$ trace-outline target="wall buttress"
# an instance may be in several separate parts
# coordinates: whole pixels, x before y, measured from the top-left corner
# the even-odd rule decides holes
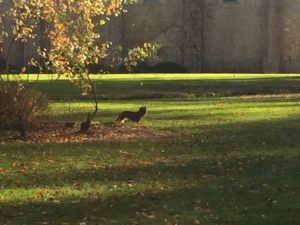
[[[202,0],[184,0],[184,30],[185,34],[184,41],[184,50],[183,48],[184,54],[183,53],[184,61],[184,66],[191,72],[201,72],[202,56],[201,49],[202,51],[202,17],[201,13],[202,11]]]

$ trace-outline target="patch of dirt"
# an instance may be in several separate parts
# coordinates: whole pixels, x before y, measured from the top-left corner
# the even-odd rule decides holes
[[[61,123],[41,123],[32,130],[28,132],[26,138],[21,140],[16,138],[17,132],[0,131],[0,143],[4,143],[17,141],[21,141],[27,143],[82,143],[86,142],[107,141],[128,141],[138,139],[145,139],[143,140],[152,139],[160,139],[173,138],[179,135],[174,132],[169,130],[155,129],[139,125],[129,125],[109,123],[105,124],[97,124],[93,125],[87,133],[78,133],[79,126],[72,128],[67,128]]]

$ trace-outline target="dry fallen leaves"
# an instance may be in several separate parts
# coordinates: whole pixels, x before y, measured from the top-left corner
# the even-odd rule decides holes
[[[143,126],[126,126],[128,125],[121,126],[117,124],[97,124],[93,125],[88,133],[78,133],[78,128],[65,128],[63,124],[59,123],[41,123],[38,125],[28,133],[26,140],[21,140],[27,143],[80,143],[84,142],[105,141],[110,141],[114,140],[121,141],[128,141],[136,139],[158,139],[171,138],[180,135],[168,130],[159,130]],[[15,133],[4,131],[0,131],[0,143],[5,143],[11,141],[17,141],[13,138],[17,135]],[[126,150],[122,150],[120,153],[124,156],[130,156]],[[48,163],[56,163],[53,161],[49,160]]]

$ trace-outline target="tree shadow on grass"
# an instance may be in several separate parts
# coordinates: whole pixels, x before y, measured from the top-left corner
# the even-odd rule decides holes
[[[32,145],[34,149],[23,150],[24,145],[12,150],[18,155],[29,153],[24,159],[33,160],[47,154],[47,159],[55,156],[62,157],[61,162],[50,166],[48,171],[36,171],[30,170],[20,174],[1,175],[2,190],[6,189],[15,190],[21,189],[25,191],[34,188],[50,189],[60,191],[59,187],[71,187],[82,191],[87,184],[90,190],[78,196],[66,193],[57,193],[50,198],[44,199],[38,196],[36,202],[0,201],[0,224],[36,224],[48,222],[48,224],[61,224],[65,222],[71,224],[118,224],[122,225],[143,224],[206,224],[280,225],[284,224],[298,225],[300,209],[299,203],[299,146],[299,118],[295,116],[290,118],[243,123],[227,124],[211,126],[212,133],[206,135],[204,131],[189,138],[163,142],[136,142],[124,144],[116,143],[92,143],[81,145]],[[100,162],[100,167],[68,168],[59,170],[69,158]],[[123,149],[128,149],[123,156],[124,162],[117,160],[103,164],[107,159],[121,159]],[[196,124],[194,129],[202,130]],[[101,158],[104,153],[107,158]],[[7,152],[1,149],[1,153]]]
[[[273,119],[269,121],[254,121],[246,123],[225,124],[212,126],[190,127],[198,131],[192,135],[180,136],[175,139],[145,140],[142,141],[138,139],[130,142],[104,141],[100,142],[71,144],[41,144],[37,145],[13,144],[6,150],[0,150],[1,153],[6,155],[9,150],[11,158],[7,158],[11,172],[6,176],[2,174],[3,179],[2,187],[39,187],[68,185],[74,183],[97,182],[124,181],[131,179],[141,182],[145,178],[154,179],[156,174],[160,172],[160,179],[172,179],[197,176],[202,172],[206,175],[219,175],[214,166],[217,160],[221,161],[227,157],[235,163],[234,158],[245,158],[266,157],[271,157],[270,163],[279,159],[299,156],[300,142],[299,136],[300,130],[300,119],[296,117],[281,119]],[[36,162],[49,166],[50,170],[33,170]],[[20,172],[20,167],[25,164],[29,169],[24,173]],[[74,166],[81,162],[85,163],[80,169]],[[16,164],[14,168],[10,168],[12,164]]]
[[[203,161],[189,161],[186,166],[179,165],[167,166],[156,165],[138,168],[129,168],[115,173],[111,171],[110,181],[115,179],[126,182],[128,175],[133,176],[131,186],[122,186],[118,189],[111,185],[112,192],[102,193],[96,189],[80,197],[66,196],[57,198],[53,197],[44,201],[16,203],[18,202],[0,202],[0,219],[3,224],[46,224],[60,224],[64,223],[75,224],[83,223],[90,224],[118,224],[122,225],[141,224],[198,224],[198,221],[205,224],[280,225],[284,224],[295,225],[299,223],[298,215],[300,208],[298,202],[298,189],[299,185],[293,172],[298,166],[299,157],[284,160],[271,158],[266,159],[252,158],[219,161],[203,169]],[[92,188],[95,180],[102,179],[101,171],[96,172],[101,174],[94,177],[93,181],[89,180],[91,173],[86,171],[81,174],[79,182],[89,182]],[[143,175],[151,182],[142,189],[135,189]],[[270,172],[270,164],[276,165],[277,172]],[[159,179],[152,175],[161,170]],[[141,170],[144,174],[136,174],[136,170]],[[188,178],[192,180],[188,182],[183,181]],[[169,185],[164,184],[167,179]],[[173,182],[180,179],[182,182]]]
[[[296,163],[300,160],[300,156],[294,157],[290,156],[282,157],[266,155],[262,156],[250,156],[245,155],[244,157],[236,156],[226,156],[207,159],[191,159],[193,160],[180,159],[170,162],[155,162],[148,164],[139,163],[136,165],[109,165],[105,167],[97,168],[94,165],[89,168],[82,169],[78,168],[69,168],[64,170],[60,170],[62,165],[58,165],[56,170],[31,172],[30,171],[20,174],[16,173],[9,176],[2,180],[2,188],[14,188],[18,189],[37,188],[55,188],[67,186],[82,187],[85,183],[107,185],[114,182],[150,184],[152,182],[179,181],[196,182],[213,178],[246,176],[245,178],[253,176],[263,176],[271,170],[270,166],[279,167],[273,174],[282,177],[282,173],[286,172],[285,166],[289,165],[291,172],[290,176],[295,176],[295,171],[300,168]],[[22,179],[25,175],[26,179]]]
[[[204,146],[206,144],[224,145],[220,151],[240,151],[242,154],[250,150],[259,152],[261,150],[265,152],[270,152],[270,154],[276,154],[276,149],[291,149],[300,148],[300,141],[299,137],[300,129],[300,116],[291,116],[293,117],[274,119],[276,118],[265,119],[267,120],[241,122],[222,124],[218,124],[211,127],[213,135],[210,137],[205,137],[205,133],[200,134],[202,135],[194,134],[199,138],[197,143],[201,142],[201,135],[205,140]],[[197,128],[193,127],[196,131],[197,129],[201,130],[201,126]]]
[[[228,96],[245,95],[266,94],[289,93],[300,93],[299,77],[295,77],[291,78],[287,77],[277,78],[265,78],[241,79],[221,79],[181,80],[136,80],[105,80],[97,82],[97,86],[98,94],[101,99],[143,99],[169,97],[182,97],[186,94],[191,97],[190,93],[196,96]],[[75,99],[86,100],[88,97],[81,96],[78,89],[67,81],[60,80],[51,86],[51,82],[43,81],[33,84],[33,86],[45,93],[47,93],[52,100],[73,100]]]

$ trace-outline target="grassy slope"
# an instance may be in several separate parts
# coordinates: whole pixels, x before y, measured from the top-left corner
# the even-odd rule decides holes
[[[195,224],[216,225],[214,224],[280,225],[284,224],[295,225],[300,223],[299,168],[300,153],[299,128],[300,104],[298,99],[278,97],[230,97],[222,98],[209,98],[144,100],[104,101],[101,105],[101,111],[96,121],[106,122],[112,121],[119,110],[136,108],[142,105],[147,105],[150,111],[142,124],[159,129],[171,129],[185,134],[182,138],[155,140],[147,140],[124,143],[114,142],[104,142],[84,144],[44,145],[15,143],[0,145],[0,167],[5,170],[0,176],[1,183],[0,196],[0,224],[33,224],[37,223],[61,224],[65,222],[71,224],[85,223],[90,224],[181,224],[186,225]],[[71,119],[78,119],[92,106],[87,102],[52,102],[51,112],[55,118],[65,120],[68,116],[64,112],[71,110]]]

